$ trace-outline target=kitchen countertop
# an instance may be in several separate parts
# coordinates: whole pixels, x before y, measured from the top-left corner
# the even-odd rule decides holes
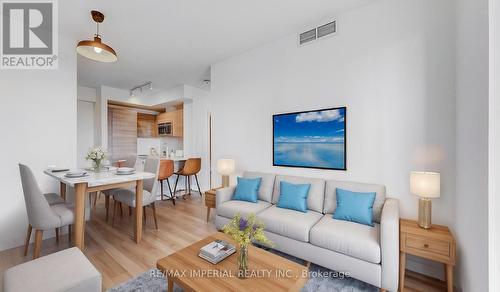
[[[177,162],[178,161],[185,161],[189,158],[187,157],[181,156],[183,157],[177,156],[175,156],[170,158],[164,157],[160,157],[161,160],[172,160]],[[138,154],[138,157],[141,158],[146,158],[150,155],[144,154]]]
[[[176,157],[178,156],[171,158],[163,157],[159,158],[162,160],[166,160],[181,161],[185,161],[189,158],[185,157]]]

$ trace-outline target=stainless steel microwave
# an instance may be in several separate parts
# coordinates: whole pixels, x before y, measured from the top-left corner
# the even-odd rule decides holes
[[[172,135],[172,123],[170,122],[165,122],[167,123],[162,123],[158,124],[158,135],[161,136],[167,136]]]

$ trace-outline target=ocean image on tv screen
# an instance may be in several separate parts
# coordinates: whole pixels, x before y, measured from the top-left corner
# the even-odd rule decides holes
[[[297,113],[274,115],[273,119],[274,135],[273,139],[274,147],[273,159],[276,166],[290,166],[335,169],[346,169],[345,164],[345,123],[346,107],[333,109]]]

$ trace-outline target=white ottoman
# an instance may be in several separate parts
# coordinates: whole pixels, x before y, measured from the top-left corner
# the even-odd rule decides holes
[[[45,292],[60,291],[85,292],[90,291],[101,292],[102,280],[101,275],[85,256],[78,248],[74,247],[33,260],[13,267],[5,271],[3,277],[3,288],[4,292],[44,291]]]

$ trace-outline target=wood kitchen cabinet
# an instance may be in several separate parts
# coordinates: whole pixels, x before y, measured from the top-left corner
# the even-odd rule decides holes
[[[173,136],[178,137],[183,137],[183,109],[179,109],[174,112],[173,119]]]
[[[158,115],[156,120],[157,124],[166,123],[172,123],[172,136],[177,137],[183,137],[183,109],[181,108],[173,111],[169,111]]]
[[[110,158],[112,162],[117,160],[126,158],[137,153],[137,113],[133,110],[122,108],[108,107],[108,151],[112,154]]]
[[[147,138],[156,137],[158,136],[158,132],[157,134],[158,129],[156,120],[156,116],[151,114],[137,113],[137,137],[143,138]]]

